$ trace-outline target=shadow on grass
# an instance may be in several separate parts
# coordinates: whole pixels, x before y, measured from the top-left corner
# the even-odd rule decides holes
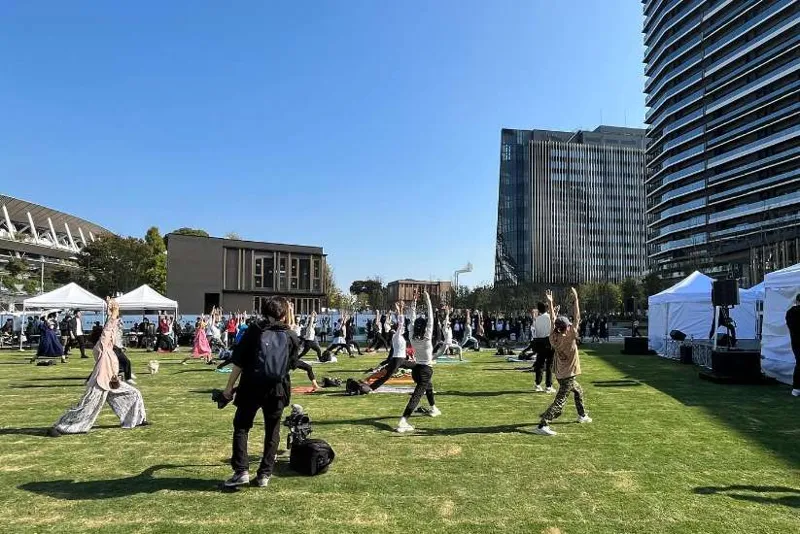
[[[510,367],[508,368],[484,368],[480,371],[513,371],[532,372],[534,367]]]
[[[373,427],[379,430],[386,430],[393,431],[394,427],[381,421],[388,420],[393,420],[397,418],[393,416],[388,417],[381,417],[357,419],[341,420],[329,420],[321,421],[317,420],[312,423],[316,426],[329,425],[346,425],[369,426]]]
[[[24,427],[22,428],[0,428],[0,436],[5,435],[25,435],[45,437],[50,427]],[[117,429],[121,428],[120,425],[101,425],[92,427],[93,430],[106,429]],[[69,436],[63,436],[64,440]],[[47,439],[53,439],[52,437]]]
[[[208,366],[204,368],[190,369],[184,369],[177,371],[171,374],[179,374],[195,372],[213,372],[215,368],[214,366]]]
[[[430,429],[424,429],[417,427],[413,435],[422,436],[451,436],[471,434],[486,434],[511,433],[532,434],[533,429],[538,423],[533,422],[529,423],[523,423],[507,425],[503,425],[479,427],[465,427]],[[528,431],[522,428],[529,427]]]
[[[731,485],[733,486],[713,487],[698,487],[694,489],[694,493],[700,495],[723,495],[733,499],[752,502],[760,504],[772,504],[786,506],[793,508],[800,508],[800,490],[794,488],[778,486]],[[760,495],[751,495],[755,493]]]
[[[86,381],[89,375],[85,376],[65,377],[47,377],[31,378],[28,380],[35,381],[57,381],[62,380],[71,381],[69,380],[78,381]]]
[[[596,347],[591,354],[608,363],[622,373],[625,381],[635,381],[653,387],[687,406],[701,408],[727,426],[782,457],[793,465],[800,465],[800,448],[786,433],[795,432],[800,428],[796,412],[787,411],[787,405],[791,401],[786,390],[762,385],[723,385],[700,380],[698,368],[655,356],[628,356],[610,352],[608,348]],[[769,409],[765,409],[765,401],[769,401]],[[752,421],[758,421],[755,427]]]
[[[155,465],[135,476],[105,480],[82,481],[66,480],[39,481],[26,483],[17,487],[19,489],[63,500],[97,500],[124,497],[140,494],[149,494],[164,490],[175,491],[212,491],[220,489],[221,480],[169,477],[154,477],[155,473],[160,470],[190,467],[219,467],[215,465]]]
[[[620,379],[622,380],[617,380],[595,381],[591,382],[591,384],[597,387],[625,387],[640,386],[643,384],[635,380]]]
[[[84,387],[84,383],[66,383],[64,384],[21,384],[9,386],[12,389],[31,389],[52,388],[75,387]],[[86,380],[85,378],[82,380]]]
[[[532,390],[513,391],[476,391],[472,392],[456,391],[436,391],[436,396],[449,396],[472,397],[493,397],[509,395],[513,395],[532,394]]]

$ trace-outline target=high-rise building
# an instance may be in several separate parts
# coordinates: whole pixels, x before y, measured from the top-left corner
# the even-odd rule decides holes
[[[800,1],[790,0],[643,0],[644,29],[648,150],[647,209],[649,267],[666,279],[676,279],[698,268],[712,276],[738,278],[746,286],[759,282],[767,271],[800,262],[800,40]]]
[[[563,132],[559,131],[503,129],[501,135],[500,174],[495,272],[495,283],[516,283],[527,282],[562,285],[590,282],[619,282],[629,277],[640,277],[646,270],[644,207],[645,153],[645,131],[641,129],[601,126],[593,131]]]

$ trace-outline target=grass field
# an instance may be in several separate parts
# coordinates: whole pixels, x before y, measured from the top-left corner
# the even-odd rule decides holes
[[[340,390],[293,397],[313,416],[314,436],[330,441],[338,456],[329,473],[313,478],[293,476],[282,455],[270,487],[223,494],[216,487],[229,473],[232,407],[220,411],[209,399],[210,389],[222,386],[228,378],[199,363],[180,367],[178,355],[163,358],[159,375],[145,375],[145,365],[152,355],[134,352],[132,358],[152,427],[123,431],[107,406],[90,434],[47,439],[43,432],[81,395],[90,364],[75,358],[68,364],[39,368],[26,363],[21,353],[0,352],[0,532],[326,532],[377,532],[663,533],[788,533],[800,531],[800,399],[791,398],[785,386],[725,386],[699,381],[695,369],[657,358],[618,355],[619,346],[604,345],[583,351],[583,385],[593,425],[576,425],[572,401],[553,427],[560,435],[550,438],[530,434],[551,396],[531,393],[532,375],[486,352],[468,355],[470,363],[437,365],[434,377],[442,418],[413,417],[416,433],[402,436],[391,431],[408,397],[404,395],[342,396]],[[353,377],[379,358],[365,357],[316,368],[319,376]],[[254,466],[261,447],[262,427],[258,425],[250,436]],[[307,385],[305,374],[296,372],[295,385]]]

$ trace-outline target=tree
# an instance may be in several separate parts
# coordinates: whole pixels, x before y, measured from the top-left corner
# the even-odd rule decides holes
[[[223,236],[225,239],[236,240],[242,240],[242,238],[238,233],[234,232],[229,232]]]
[[[206,231],[199,229],[195,229],[187,227],[182,227],[170,233],[172,234],[202,237],[211,237]]]
[[[342,305],[341,298],[342,294],[336,284],[333,268],[328,264],[326,264],[324,270],[323,276],[324,276],[325,283],[324,283],[327,301],[327,308],[334,308],[338,309]]]
[[[663,281],[657,273],[651,272],[644,277],[642,284],[642,288],[644,293],[644,297],[652,296],[658,293],[664,289],[664,285]]]
[[[17,258],[10,258],[6,264],[5,269],[12,277],[17,277],[29,271],[29,267],[28,263],[25,260]]]
[[[53,271],[50,277],[53,283],[58,286],[62,286],[67,284],[71,282],[77,278],[77,273],[74,272],[67,269],[58,269]]]
[[[127,292],[145,283],[155,282],[151,279],[154,260],[152,250],[145,240],[131,237],[125,238],[113,235],[102,235],[83,249],[78,259],[79,265],[82,271],[80,277],[82,285],[95,294],[102,296],[112,295],[118,292]]]
[[[374,279],[361,280],[357,280],[352,283],[349,289],[350,294],[355,295],[360,302],[364,302],[373,309],[385,309],[387,305],[388,296],[380,278],[376,276]]]
[[[167,276],[166,259],[166,245],[157,227],[150,227],[146,234],[144,240],[150,251],[151,259],[151,263],[147,271],[147,283],[155,290],[163,294],[166,292],[166,280]]]
[[[605,283],[589,283],[580,287],[579,293],[582,309],[588,313],[597,313],[604,314],[619,311],[622,304],[622,292],[617,284]]]

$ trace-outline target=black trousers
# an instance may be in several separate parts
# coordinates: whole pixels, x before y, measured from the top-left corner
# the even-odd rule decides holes
[[[68,337],[67,342],[65,346],[64,354],[67,355],[69,350],[77,345],[79,348],[81,354],[81,358],[88,358],[85,353],[85,339],[84,335],[79,335],[74,338]]]
[[[793,376],[793,389],[800,389],[800,343],[792,345],[792,349],[795,357],[796,363]]]
[[[118,359],[120,372],[122,373],[126,381],[130,380],[132,375],[132,369],[130,360],[122,349],[114,346],[114,351]]]
[[[301,358],[307,354],[309,350],[313,350],[316,352],[318,359],[321,357],[321,348],[319,344],[316,340],[303,340],[303,347],[301,352],[298,357]]]
[[[536,342],[534,338],[521,352],[520,355],[520,359],[525,359],[521,357],[530,353],[528,352],[535,353],[536,351]]]
[[[353,356],[352,351],[347,343],[342,344],[340,343],[338,344],[333,344],[328,347],[328,351],[330,351],[334,354],[338,354],[342,350],[346,350],[349,356]]]
[[[346,340],[346,344],[349,349],[350,344],[351,345],[355,347],[359,355],[362,355],[359,344],[355,341],[352,339],[348,339],[350,340]],[[334,354],[338,354],[341,350],[344,350],[344,346],[340,345],[339,345],[334,353]],[[348,353],[352,355],[351,351],[348,350]]]
[[[432,382],[433,370],[432,366],[416,364],[412,370],[412,377],[416,386],[406,407],[403,413],[404,418],[410,417],[418,405],[424,393],[427,397],[428,402],[430,406],[434,406],[435,402]]]
[[[544,370],[546,387],[552,387],[553,382],[552,373],[554,354],[550,344],[549,338],[536,338],[533,342],[536,349],[537,357],[534,365],[535,377],[535,385],[541,385]]]
[[[249,471],[248,443],[249,432],[252,427],[256,415],[259,410],[263,411],[265,433],[263,453],[258,471],[258,476],[271,476],[275,462],[275,458],[279,445],[281,420],[285,404],[282,398],[265,398],[261,400],[249,399],[243,399],[237,407],[233,422],[234,429],[233,434],[231,466],[235,473],[239,473]]]
[[[377,389],[381,386],[392,377],[392,376],[406,361],[405,357],[401,358],[390,358],[387,363],[386,374],[382,377],[372,383],[370,387],[373,391]]]
[[[370,345],[369,349],[377,350],[382,347],[384,347],[388,350],[391,349],[390,345],[383,333],[376,333],[375,337],[372,344]]]
[[[480,334],[477,334],[473,336],[478,340],[478,343],[479,349],[482,342],[487,348],[491,348],[492,345],[489,339],[487,339],[484,335]]]

